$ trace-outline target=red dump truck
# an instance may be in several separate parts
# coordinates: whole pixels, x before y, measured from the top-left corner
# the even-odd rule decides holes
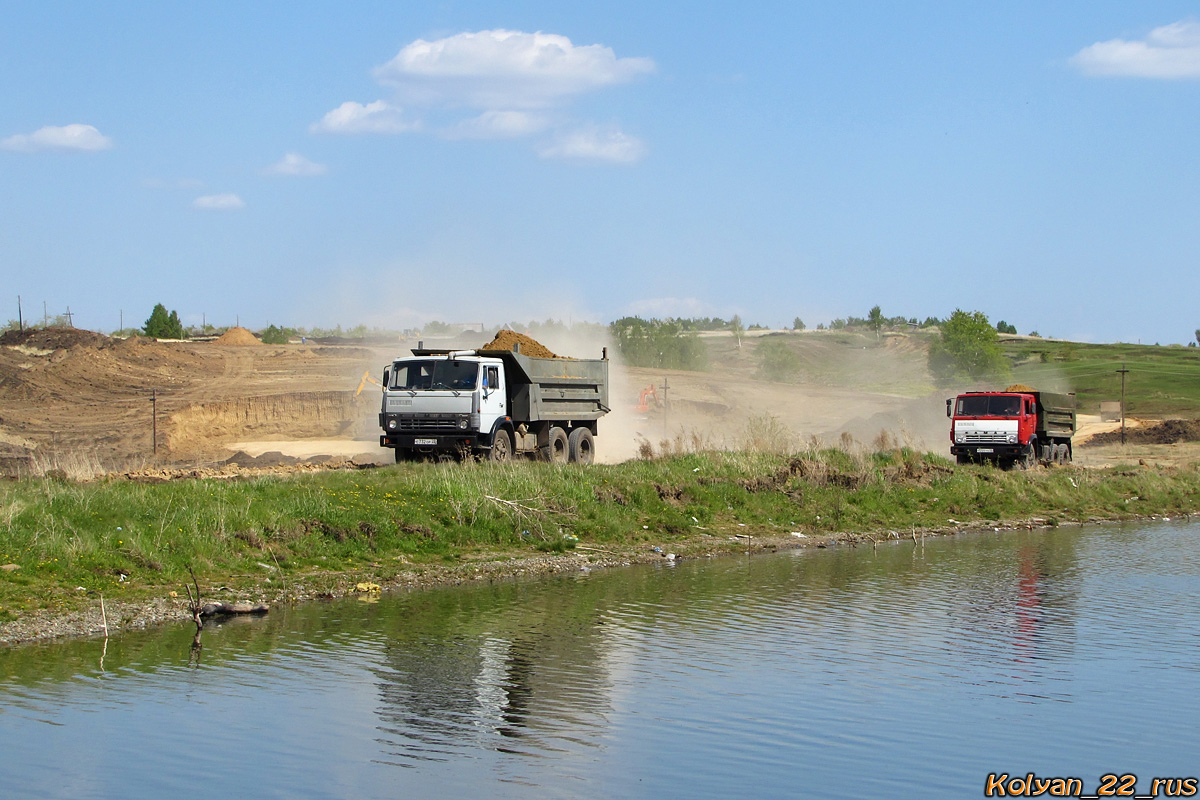
[[[1062,394],[1036,391],[1023,386],[1013,386],[1002,392],[969,392],[947,400],[947,416],[952,419],[950,434],[951,452],[960,464],[988,461],[1004,467],[1016,466],[1026,468],[1039,464],[1066,463],[1072,461],[1072,438],[1076,428],[1076,399],[1074,393]]]

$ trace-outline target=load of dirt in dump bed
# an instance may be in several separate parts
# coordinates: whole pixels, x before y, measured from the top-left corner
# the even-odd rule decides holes
[[[245,345],[259,345],[263,343],[251,332],[243,327],[232,327],[214,341],[215,344],[240,346]]]
[[[111,342],[109,337],[91,331],[65,327],[51,327],[6,331],[0,338],[0,346],[22,346],[35,349],[51,351],[79,346],[103,347]]]
[[[1125,439],[1127,444],[1172,444],[1182,442],[1200,441],[1200,421],[1172,419],[1149,425],[1144,425],[1134,428],[1126,428]],[[1119,430],[1095,434],[1085,442],[1084,446],[1095,446],[1121,443],[1121,433]]]
[[[505,329],[499,331],[492,341],[479,349],[483,351],[512,351],[516,349],[516,345],[520,345],[520,353],[527,356],[542,358],[562,358],[529,336],[510,330]]]

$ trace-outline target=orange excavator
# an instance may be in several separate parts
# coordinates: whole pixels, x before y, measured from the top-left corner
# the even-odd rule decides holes
[[[653,384],[642,389],[639,395],[638,401],[634,408],[637,413],[646,413],[652,408],[662,408],[662,403],[657,393],[656,388]]]

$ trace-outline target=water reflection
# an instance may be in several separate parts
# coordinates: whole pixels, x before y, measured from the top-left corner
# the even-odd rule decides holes
[[[55,786],[91,787],[92,796],[149,796],[203,787],[195,796],[235,794],[249,772],[299,798],[469,792],[522,797],[533,787],[555,796],[795,794],[797,785],[838,796],[853,776],[857,794],[962,796],[995,768],[1100,776],[1121,756],[1122,769],[1177,773],[1200,741],[1187,713],[1200,686],[1194,601],[1200,582],[1200,531],[1196,525],[1157,525],[985,534],[886,546],[733,558],[401,594],[372,604],[342,602],[275,609],[269,617],[205,629],[202,658],[189,660],[191,632],[186,627],[96,640],[0,651],[0,763],[16,788],[37,796],[68,796]],[[145,752],[144,741],[163,741],[165,723],[171,752]],[[136,766],[113,753],[140,752]],[[254,751],[253,769],[236,758]],[[196,744],[220,739],[219,751]]]

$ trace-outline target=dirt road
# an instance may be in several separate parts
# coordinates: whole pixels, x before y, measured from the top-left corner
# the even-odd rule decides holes
[[[223,460],[240,450],[252,457],[275,452],[298,458],[329,456],[363,462],[389,463],[392,454],[377,445],[379,388],[370,384],[358,393],[363,372],[378,376],[387,363],[416,343],[403,341],[384,346],[262,345],[113,339],[72,328],[6,333],[0,340],[0,475],[57,468],[78,476],[164,464],[191,465]],[[793,448],[817,439],[832,444],[847,436],[867,446],[885,442],[940,452],[947,448],[943,395],[919,395],[928,380],[922,356],[901,340],[837,357],[845,373],[822,375],[818,383],[774,383],[757,379],[756,360],[730,338],[712,345],[713,363],[707,372],[612,368],[611,413],[601,421],[596,453],[600,461],[621,461],[645,451],[754,446]],[[1141,445],[1142,449],[1077,447],[1077,462],[1098,465],[1141,459],[1183,461],[1197,454],[1184,445]],[[1112,424],[1082,418],[1080,441]],[[643,388],[653,386],[656,394],[643,409],[635,408]]]

